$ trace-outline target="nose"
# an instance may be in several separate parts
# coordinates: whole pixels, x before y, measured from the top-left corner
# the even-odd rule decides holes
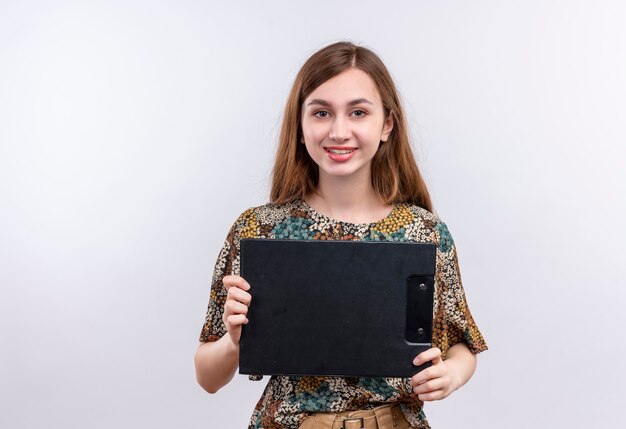
[[[350,137],[350,127],[347,119],[342,117],[343,116],[339,115],[333,120],[329,134],[329,138],[337,142],[342,142],[346,140]]]

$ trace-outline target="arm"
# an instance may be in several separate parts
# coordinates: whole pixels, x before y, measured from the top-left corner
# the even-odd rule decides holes
[[[476,367],[476,354],[488,348],[469,310],[461,282],[456,247],[445,223],[439,221],[434,230],[433,242],[437,244],[436,281],[438,285],[437,296],[436,322],[441,329],[432,335],[434,347],[418,355],[414,360],[414,365],[420,365],[431,360],[432,366],[421,371],[410,379],[413,392],[423,401],[430,401],[443,399],[462,386],[472,377]],[[445,360],[441,357],[443,348]],[[448,343],[453,345],[448,348]]]
[[[445,361],[441,357],[441,351],[437,348],[432,348],[419,354],[413,362],[416,366],[432,360],[432,366],[421,371],[410,379],[414,394],[418,394],[418,398],[423,401],[431,401],[443,399],[462,386],[471,378],[474,373],[476,366],[476,357],[464,343],[457,343],[449,349]]]
[[[196,351],[195,358],[196,380],[208,393],[214,393],[227,384],[233,377],[237,368],[239,359],[239,344],[242,326],[248,322],[247,315],[248,307],[251,301],[251,295],[247,292],[251,286],[241,277],[232,275],[223,277],[223,283],[228,292],[224,308],[223,320],[226,326],[227,335],[222,336],[218,341],[201,343]]]

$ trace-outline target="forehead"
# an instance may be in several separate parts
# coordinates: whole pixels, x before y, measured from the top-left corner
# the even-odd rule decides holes
[[[364,98],[376,103],[381,103],[380,95],[374,81],[368,74],[361,70],[356,68],[350,68],[337,75],[323,83],[312,92],[305,100],[305,106],[308,100],[317,99],[321,99],[334,104],[339,104],[357,99]]]

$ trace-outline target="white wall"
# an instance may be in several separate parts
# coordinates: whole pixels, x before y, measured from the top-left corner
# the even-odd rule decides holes
[[[432,1],[201,2],[193,1],[46,2],[0,2],[0,428],[243,428],[264,385],[240,378],[212,397],[195,385],[192,359],[207,303],[209,279],[219,247],[235,217],[245,208],[264,202],[283,102],[296,72],[312,51],[340,38],[362,43],[378,52],[392,72],[405,99],[422,168],[427,176],[439,215],[449,224],[459,249],[464,283],[472,310],[491,348],[479,358],[479,370],[468,385],[445,401],[426,405],[433,428],[621,427],[624,398],[624,293],[626,92],[626,4],[618,0]]]

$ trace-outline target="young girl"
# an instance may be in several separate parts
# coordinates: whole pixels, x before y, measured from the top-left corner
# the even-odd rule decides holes
[[[208,310],[195,359],[197,380],[205,390],[214,393],[231,380],[238,366],[241,327],[247,323],[248,306],[254,305],[254,287],[239,275],[239,244],[241,238],[263,238],[309,240],[362,240],[432,242],[437,245],[433,334],[433,347],[415,357],[413,363],[417,366],[429,361],[433,364],[410,378],[320,377],[272,376],[252,415],[249,428],[320,429],[353,428],[430,428],[422,409],[424,402],[445,398],[468,381],[476,367],[476,355],[487,347],[469,311],[461,284],[455,246],[446,225],[433,213],[429,193],[416,165],[409,143],[406,121],[395,86],[385,66],[373,52],[346,41],[327,46],[310,57],[299,72],[287,101],[273,173],[270,203],[244,212],[233,225],[218,258],[213,277]]]

